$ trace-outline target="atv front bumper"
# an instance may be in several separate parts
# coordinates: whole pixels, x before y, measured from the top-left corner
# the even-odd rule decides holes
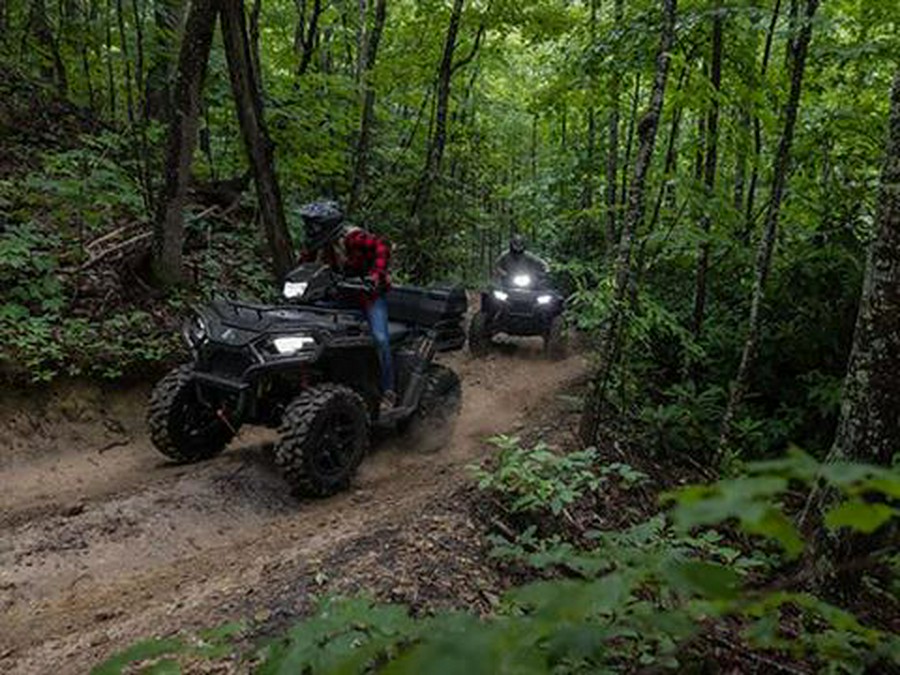
[[[482,294],[482,311],[486,316],[486,329],[492,334],[503,333],[515,336],[540,336],[546,333],[554,319],[563,312],[563,300],[554,294],[550,303],[539,304],[536,299],[540,294],[530,291],[519,292],[511,290],[505,293],[506,300],[497,300],[492,292]]]

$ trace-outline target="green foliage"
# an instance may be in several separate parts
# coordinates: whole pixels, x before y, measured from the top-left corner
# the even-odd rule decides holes
[[[785,587],[779,576],[785,569],[778,558],[759,546],[748,548],[719,530],[736,520],[743,530],[778,544],[790,559],[803,544],[802,535],[788,523],[778,501],[789,484],[815,486],[819,480],[836,492],[837,501],[826,517],[831,526],[866,534],[884,510],[860,511],[860,496],[890,510],[890,520],[897,522],[900,511],[877,499],[894,498],[900,493],[899,471],[854,464],[823,465],[798,450],[781,459],[751,464],[746,482],[727,479],[705,486],[687,486],[665,497],[672,509],[622,531],[590,532],[590,546],[579,547],[555,537],[538,539],[531,527],[511,542],[497,539],[496,556],[518,559],[540,571],[565,570],[567,578],[547,578],[513,589],[503,598],[495,615],[484,619],[453,612],[413,618],[404,608],[363,599],[325,599],[312,616],[262,648],[257,657],[259,674],[300,673],[388,673],[398,675],[427,672],[538,673],[632,672],[634,665],[679,671],[691,667],[691,644],[721,621],[743,625],[743,637],[753,648],[777,651],[816,662],[829,672],[858,673],[900,662],[900,637],[864,625],[853,615],[809,593]],[[186,642],[148,641],[109,660],[117,669],[126,663],[182,652]],[[510,476],[509,458],[491,473],[481,469],[481,479],[492,490],[519,483]],[[527,462],[560,467],[543,449],[524,454]],[[520,457],[511,438],[497,439],[509,457]],[[578,459],[576,472],[585,470]]]
[[[178,658],[187,657],[198,659],[220,659],[233,651],[232,641],[245,631],[244,623],[229,623],[214,629],[204,631],[194,638],[177,637],[153,638],[136,643],[125,650],[112,656],[91,670],[91,675],[120,675],[137,672],[147,675],[176,675],[182,672]],[[138,671],[133,667],[140,664]]]
[[[602,483],[602,478],[595,469],[597,462],[597,451],[592,449],[562,454],[555,452],[541,441],[530,448],[522,448],[517,437],[500,435],[490,440],[500,451],[496,457],[497,466],[491,471],[476,467],[475,473],[480,489],[496,491],[509,504],[508,508],[512,513],[537,511],[547,509],[556,516],[588,492],[596,491]]]

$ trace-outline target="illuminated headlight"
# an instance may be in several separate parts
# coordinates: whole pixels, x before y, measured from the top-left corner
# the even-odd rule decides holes
[[[505,291],[499,290],[494,290],[493,295],[498,301],[504,302],[508,299],[509,295]]]
[[[283,292],[283,296],[288,299],[292,299],[302,297],[308,288],[308,282],[294,282],[288,281],[284,283]]]
[[[542,305],[547,305],[551,303],[554,298],[550,295],[542,295],[537,297],[537,304]]]
[[[531,285],[532,281],[530,275],[526,274],[522,274],[513,276],[513,285],[517,287],[527,287]]]
[[[309,348],[315,346],[316,341],[313,337],[307,336],[286,336],[274,338],[272,342],[276,350],[283,355],[291,355]]]
[[[188,322],[186,329],[188,340],[191,344],[199,344],[206,338],[208,331],[205,320],[201,316],[196,316]]]

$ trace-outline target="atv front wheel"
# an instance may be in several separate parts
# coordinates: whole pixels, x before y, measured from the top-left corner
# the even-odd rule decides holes
[[[324,497],[347,488],[368,447],[368,418],[364,401],[358,394],[348,387],[332,384],[323,384],[306,390],[294,399],[286,408],[279,431],[282,436],[275,447],[275,461],[291,485],[305,495]]]
[[[492,337],[487,327],[487,315],[482,311],[478,311],[472,318],[470,322],[468,336],[469,349],[470,353],[473,357],[479,357],[484,356],[490,351]]]
[[[151,396],[148,417],[151,441],[159,452],[177,462],[186,463],[208,459],[222,452],[234,435],[234,431],[218,417],[214,411],[199,400],[192,378],[193,366],[187,363],[171,371],[156,385]]]
[[[567,354],[568,342],[565,323],[562,316],[557,316],[552,321],[544,337],[544,353],[550,358],[556,360],[560,360],[565,358]]]
[[[431,364],[425,374],[422,393],[418,407],[409,420],[406,431],[413,446],[420,452],[427,453],[433,452],[446,445],[452,435],[456,420],[461,408],[462,394],[460,379],[454,371],[442,365]]]

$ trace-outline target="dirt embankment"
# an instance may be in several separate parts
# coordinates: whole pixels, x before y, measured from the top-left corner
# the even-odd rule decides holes
[[[420,593],[441,595],[449,582],[444,570],[409,572],[424,561],[423,550],[447,545],[461,549],[456,561],[461,568],[480,553],[465,544],[466,515],[454,512],[452,500],[467,477],[466,466],[489,452],[482,440],[491,434],[516,430],[545,405],[557,390],[584,375],[585,363],[579,356],[557,363],[541,359],[535,346],[525,344],[477,362],[458,355],[446,361],[463,376],[464,405],[452,442],[438,454],[422,455],[392,439],[380,443],[364,463],[351,491],[326,500],[302,501],[293,498],[268,459],[268,432],[244,430],[223,456],[193,467],[168,464],[149,445],[141,422],[147,389],[97,391],[75,387],[59,391],[28,408],[6,396],[0,415],[0,671],[15,673],[77,673],[141,637],[250,617],[261,621],[287,619],[308,607],[311,594],[325,590],[351,591],[373,586],[396,589],[397,596],[414,602]],[[478,578],[471,578],[466,592],[453,591],[475,605],[492,601]]]

